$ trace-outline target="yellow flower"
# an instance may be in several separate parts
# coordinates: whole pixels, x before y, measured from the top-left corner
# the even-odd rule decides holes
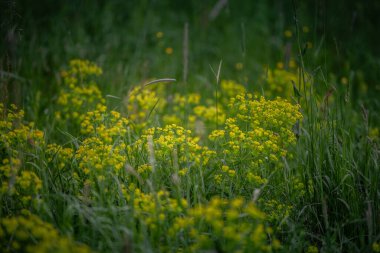
[[[347,85],[348,83],[348,78],[347,77],[343,77],[341,78],[341,82],[343,85]]]
[[[96,64],[86,60],[75,59],[70,61],[68,70],[63,72],[63,79],[65,86],[59,91],[59,95],[57,101],[57,105],[59,106],[59,110],[55,114],[57,120],[63,123],[63,120],[72,120],[73,123],[79,124],[83,118],[83,114],[88,110],[92,110],[105,103],[105,101],[98,86],[92,81],[90,81],[90,77],[94,76],[98,76],[102,74],[102,69],[96,65]]]
[[[91,252],[90,248],[84,245],[79,245],[70,238],[60,235],[58,231],[50,224],[43,221],[38,217],[29,213],[25,210],[22,211],[23,215],[4,218],[0,219],[0,227],[1,235],[0,248],[9,250],[11,252],[40,252],[44,253],[51,252],[68,252],[87,253]]]
[[[228,174],[230,177],[234,177],[236,174],[235,170],[228,170]]]
[[[277,66],[278,69],[283,69],[284,67],[284,66],[283,62],[277,62],[276,66]]]
[[[313,245],[312,245],[308,247],[306,251],[306,253],[318,253],[319,251],[317,247]]]
[[[161,39],[164,35],[164,33],[160,31],[156,33],[156,37],[157,39]]]
[[[210,248],[213,236],[217,235],[221,242],[220,249],[227,252],[271,251],[273,249],[281,247],[280,243],[273,235],[273,230],[269,227],[265,227],[262,221],[264,217],[259,210],[255,207],[253,203],[245,203],[244,199],[240,197],[231,200],[214,197],[209,202],[202,204],[198,204],[184,212],[184,216],[175,218],[173,225],[170,229],[170,236],[182,235],[185,238],[189,238],[191,243],[188,247],[196,251],[202,251]],[[267,234],[272,237],[272,244],[268,243]]]
[[[243,63],[239,62],[235,64],[235,68],[238,70],[242,70],[244,66]]]
[[[215,152],[210,150],[206,147],[203,147],[198,144],[199,139],[191,136],[192,132],[174,124],[168,125],[163,128],[158,127],[145,130],[139,140],[137,140],[131,152],[145,152],[148,157],[151,149],[154,153],[154,160],[161,166],[174,169],[175,166],[186,167],[190,169],[188,165],[194,166],[207,163],[215,154]],[[149,143],[146,141],[148,136],[152,136],[152,148],[149,148]],[[178,164],[168,163],[168,157],[169,157]]]
[[[377,252],[375,253],[380,252],[380,243],[375,242],[372,244],[372,248],[373,252]]]
[[[169,47],[165,48],[165,53],[169,55],[171,55],[173,52],[173,48]]]
[[[292,37],[292,32],[289,30],[285,30],[284,33],[285,37],[289,38]]]

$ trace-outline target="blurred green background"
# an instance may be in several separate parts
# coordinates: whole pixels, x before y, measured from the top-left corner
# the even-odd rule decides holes
[[[0,68],[1,100],[7,103],[13,102],[23,106],[33,104],[31,117],[38,117],[57,94],[59,80],[59,71],[65,67],[71,58],[84,58],[97,62],[105,71],[100,83],[105,94],[121,96],[127,92],[131,86],[139,84],[153,78],[176,78],[178,82],[169,89],[213,91],[215,80],[211,67],[215,70],[222,60],[221,78],[238,80],[251,90],[256,90],[257,81],[267,69],[282,65],[285,69],[292,58],[299,66],[302,53],[306,71],[313,75],[315,88],[321,87],[321,96],[332,87],[350,89],[354,101],[367,101],[369,107],[377,107],[380,87],[380,39],[378,34],[380,1],[269,1],[265,0],[251,1],[157,1],[153,0],[131,1],[40,1],[10,0],[1,2],[0,13],[1,21]],[[188,23],[188,74],[186,86],[183,81],[184,62],[184,30]]]

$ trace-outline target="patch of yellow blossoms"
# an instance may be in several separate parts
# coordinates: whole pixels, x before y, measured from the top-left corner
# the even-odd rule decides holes
[[[223,130],[215,130],[210,134],[209,139],[219,144],[223,150],[222,150],[229,162],[234,163],[242,160],[251,162],[253,168],[259,168],[268,163],[277,166],[282,163],[281,158],[286,156],[290,146],[294,145],[296,140],[292,128],[302,116],[299,110],[299,106],[293,105],[285,100],[278,98],[275,100],[267,100],[262,97],[258,98],[248,93],[244,95],[239,95],[230,100],[231,116],[233,117],[227,119]]]
[[[23,122],[24,118],[24,110],[18,110],[15,105],[11,105],[11,108],[7,109],[0,103],[0,163],[0,193],[2,201],[11,201],[8,197],[12,196],[14,201],[13,208],[27,207],[35,203],[42,188],[42,182],[31,166],[25,166],[29,160],[29,155],[38,152],[44,145],[44,132],[34,129],[34,123],[27,124]]]
[[[97,65],[86,60],[81,60],[78,59],[70,61],[68,70],[61,73],[63,78],[64,86],[60,91],[57,102],[59,109],[55,114],[56,120],[67,123],[65,120],[69,119],[73,121],[73,123],[79,124],[83,119],[85,113],[89,110],[99,109],[105,102],[105,101],[100,90],[95,82],[91,80],[90,76],[98,76],[102,74],[102,70]]]
[[[192,132],[174,124],[168,125],[163,128],[159,127],[147,129],[135,144],[135,148],[131,151],[140,153],[145,153],[146,157],[153,155],[159,166],[173,168],[188,168],[196,166],[202,166],[207,164],[211,157],[215,156],[215,152],[210,150],[206,147],[200,146],[198,143],[199,139],[196,137],[192,137]],[[152,137],[152,141],[154,148],[154,154],[149,154],[149,146],[148,139]]]
[[[169,235],[173,237],[178,237],[189,252],[195,252],[211,250],[217,248],[224,252],[270,252],[281,247],[279,241],[273,237],[273,233],[271,228],[264,225],[265,214],[259,211],[252,202],[247,202],[242,198],[238,197],[230,200],[217,197],[213,197],[207,204],[199,204],[187,210],[184,216],[175,218],[173,225],[169,230]]]
[[[40,218],[24,210],[22,215],[5,218],[0,219],[0,247],[2,252],[27,252],[32,253],[37,252],[42,253],[47,252],[69,253],[73,252],[80,253],[87,253],[92,251],[86,246],[75,243],[71,238],[59,235],[59,232],[50,224],[41,220]]]

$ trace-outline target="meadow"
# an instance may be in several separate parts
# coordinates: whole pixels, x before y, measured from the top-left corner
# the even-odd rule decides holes
[[[1,6],[0,87],[0,252],[363,252],[380,252],[380,203],[379,132],[380,55],[376,31],[379,2],[367,6],[358,2],[340,0],[330,5],[323,1],[308,2],[286,1],[170,1],[43,1],[35,5],[22,0],[2,2]]]

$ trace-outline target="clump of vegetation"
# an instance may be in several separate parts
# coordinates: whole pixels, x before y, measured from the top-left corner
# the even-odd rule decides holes
[[[371,66],[368,62],[376,62],[376,56],[355,54],[343,47],[338,33],[333,46],[329,46],[330,35],[326,29],[324,9],[318,6],[315,18],[310,18],[311,3],[275,4],[260,0],[254,3],[220,1],[215,6],[206,2],[207,9],[189,2],[181,4],[143,1],[137,5],[115,1],[89,6],[67,4],[56,13],[46,12],[45,20],[56,20],[54,28],[45,24],[44,18],[36,18],[34,6],[22,11],[20,16],[25,20],[25,36],[15,48],[11,44],[17,40],[18,19],[9,16],[17,6],[7,5],[0,12],[10,18],[0,24],[7,30],[5,46],[0,48],[0,107],[0,248],[5,252],[310,252],[380,252],[379,157],[379,133],[376,92],[378,88],[376,74],[360,66]],[[354,29],[363,23],[363,5],[357,4],[351,29],[364,38],[366,33]],[[357,48],[353,39],[343,42],[352,49]],[[38,53],[29,52],[31,48],[38,48]]]

